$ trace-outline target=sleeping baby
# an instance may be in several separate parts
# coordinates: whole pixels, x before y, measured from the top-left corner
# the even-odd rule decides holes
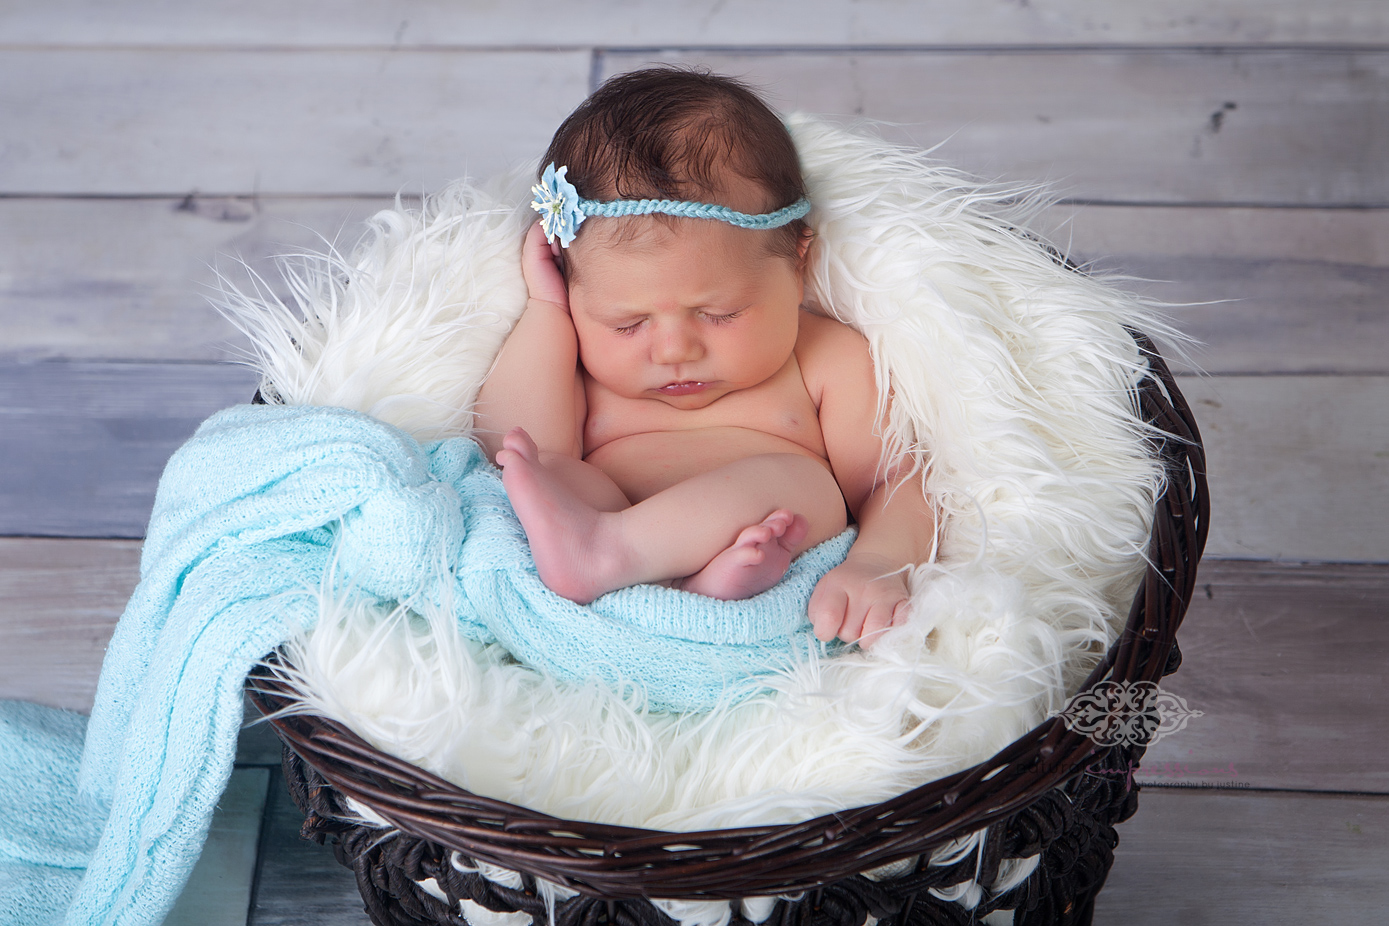
[[[851,328],[801,309],[811,231],[801,219],[809,210],[794,144],[778,117],[749,89],[722,76],[655,68],[610,79],[563,123],[550,144],[534,205],[543,217],[524,239],[522,260],[529,302],[478,394],[474,434],[503,471],[503,483],[529,540],[540,578],[553,591],[580,604],[633,583],[661,583],[720,599],[748,598],[775,585],[796,555],[857,523],[858,535],[844,562],[823,576],[810,599],[809,616],[819,638],[868,641],[906,615],[908,568],[932,555],[936,518],[916,476],[886,465],[880,433],[886,417],[866,340]]]

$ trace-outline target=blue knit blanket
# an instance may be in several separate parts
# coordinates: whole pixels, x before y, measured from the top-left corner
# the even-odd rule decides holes
[[[853,539],[852,530],[799,556],[782,582],[756,598],[728,603],[654,585],[622,589],[583,607],[556,596],[542,585],[496,471],[472,440],[454,439],[421,445],[399,430],[354,411],[313,407],[238,406],[211,417],[170,461],[160,483],[142,556],[141,578],[108,648],[77,776],[71,766],[81,727],[63,715],[26,714],[13,724],[0,710],[0,738],[18,772],[0,783],[0,873],[24,871],[24,892],[0,910],[0,923],[57,923],[54,896],[66,897],[85,866],[67,913],[67,924],[158,924],[171,907],[200,852],[216,803],[230,776],[242,714],[242,684],[253,664],[317,618],[321,588],[379,600],[452,607],[466,636],[504,644],[519,660],[563,679],[601,678],[615,685],[641,685],[651,705],[694,712],[759,689],[759,677],[818,648],[804,613],[819,577],[843,559]]]

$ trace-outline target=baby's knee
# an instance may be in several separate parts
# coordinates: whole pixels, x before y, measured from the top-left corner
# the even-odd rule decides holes
[[[847,526],[847,513],[842,492],[830,468],[818,459],[806,455],[789,453],[763,454],[759,459],[766,468],[769,483],[777,488],[778,494],[784,493],[787,504],[780,505],[801,514],[811,522],[813,534],[823,535],[822,540],[841,531]]]

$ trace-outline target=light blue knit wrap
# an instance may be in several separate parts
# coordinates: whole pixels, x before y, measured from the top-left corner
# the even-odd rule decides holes
[[[169,911],[200,852],[215,806],[230,777],[241,722],[243,678],[260,658],[317,619],[324,576],[376,601],[450,604],[464,635],[499,641],[521,660],[559,677],[643,686],[653,705],[695,711],[757,691],[765,674],[820,648],[804,615],[818,577],[843,559],[854,537],[850,531],[799,556],[780,585],[752,599],[726,602],[652,585],[618,590],[584,607],[558,597],[542,585],[496,470],[473,441],[459,438],[421,445],[399,430],[357,412],[321,407],[238,406],[212,416],[171,459],[162,476],[142,555],[140,579],[108,649],[74,787],[77,721],[0,710],[0,771],[50,765],[51,778],[21,773],[42,786],[0,802],[0,877],[10,879],[13,923],[77,926],[157,926]]]

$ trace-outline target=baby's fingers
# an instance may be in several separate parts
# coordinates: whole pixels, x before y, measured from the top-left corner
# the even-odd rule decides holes
[[[862,628],[861,645],[871,647],[874,640],[901,620],[905,620],[909,602],[908,598],[892,601],[882,601],[874,603],[869,609]]]
[[[522,268],[529,295],[533,299],[557,304],[568,310],[567,288],[557,265],[553,247],[546,239],[541,225],[537,223],[530,227],[523,245]]]
[[[841,634],[841,630],[849,602],[848,594],[843,588],[836,585],[829,585],[822,580],[812,594],[808,608],[808,613],[817,639],[828,642]]]

